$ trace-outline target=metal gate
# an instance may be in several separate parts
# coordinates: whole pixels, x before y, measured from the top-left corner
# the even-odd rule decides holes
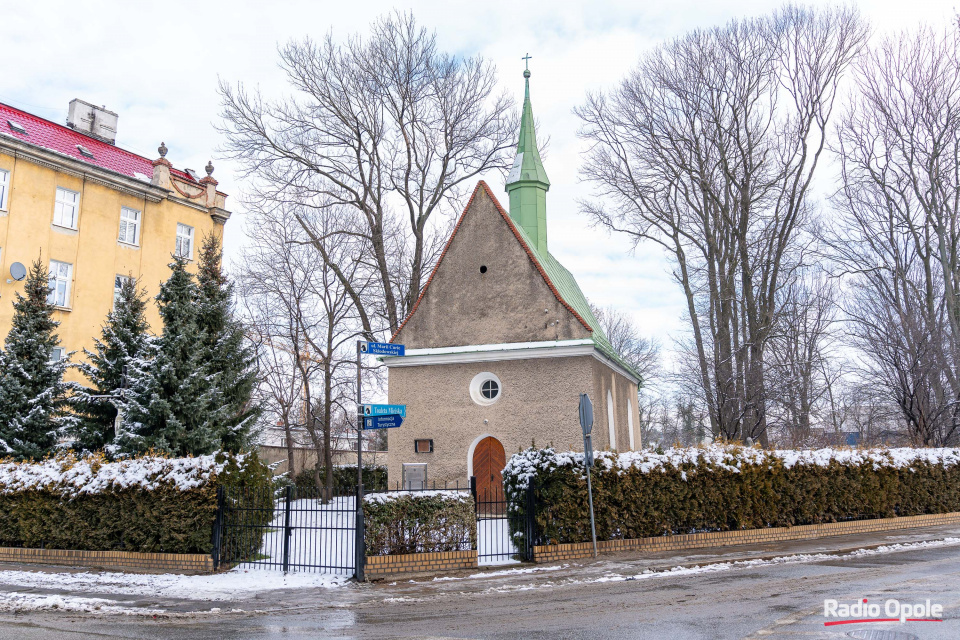
[[[322,489],[299,489],[293,485],[279,491],[243,488],[220,488],[218,495],[218,509],[214,532],[214,566],[328,573],[354,574],[356,569],[357,530],[356,521],[356,494],[342,491],[326,500],[321,499]]]
[[[478,563],[482,565],[506,564],[533,560],[533,546],[535,542],[533,496],[532,488],[519,497],[507,496],[501,484],[485,487],[478,491],[475,478],[471,478],[471,488],[476,506]]]

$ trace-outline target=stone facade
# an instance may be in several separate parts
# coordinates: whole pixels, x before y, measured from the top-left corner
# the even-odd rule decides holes
[[[390,486],[403,481],[403,464],[427,463],[427,484],[467,483],[472,472],[474,446],[485,437],[492,436],[502,444],[507,457],[533,444],[582,451],[582,435],[578,419],[579,393],[589,393],[595,406],[594,449],[627,449],[640,447],[637,406],[637,383],[621,367],[598,351],[590,338],[592,329],[558,296],[494,199],[481,184],[464,213],[416,308],[393,340],[413,351],[408,357],[385,359],[390,368],[388,402],[407,405],[407,416],[402,427],[388,432],[388,475]],[[493,404],[478,404],[470,392],[471,382],[481,373],[492,373],[500,382],[500,395]],[[433,451],[415,452],[415,440],[433,440]],[[439,349],[462,347],[466,351],[437,357],[428,355]],[[614,436],[611,440],[608,400],[612,408]],[[539,344],[549,346],[525,349],[515,347]]]
[[[419,302],[393,340],[406,345],[409,349],[578,339],[589,338],[592,332],[558,298],[547,284],[530,255],[504,219],[499,206],[482,185],[476,191],[460,220],[435,272],[428,283]]]

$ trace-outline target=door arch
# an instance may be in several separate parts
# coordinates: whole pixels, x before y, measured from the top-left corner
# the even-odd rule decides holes
[[[502,472],[506,464],[505,451],[503,445],[494,436],[487,436],[478,442],[474,448],[472,459],[472,468],[473,474],[476,478],[478,499],[482,502],[497,500],[501,499],[503,488]]]

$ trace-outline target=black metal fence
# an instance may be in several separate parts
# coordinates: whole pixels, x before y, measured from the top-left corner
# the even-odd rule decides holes
[[[533,545],[535,540],[533,515],[536,511],[528,505],[518,505],[517,500],[531,501],[534,497],[533,486],[520,498],[506,495],[502,485],[496,485],[477,488],[476,478],[471,478],[471,491],[475,501],[478,532],[478,563],[483,564],[499,564],[514,561],[533,561]]]
[[[218,497],[218,510],[214,534],[214,562],[216,567],[234,567],[329,573],[355,573],[357,541],[356,494],[342,491],[330,496],[323,495],[323,489],[305,489],[289,486],[279,492],[233,488],[221,488]]]
[[[213,535],[213,556],[216,569],[233,567],[328,573],[351,573],[362,579],[365,551],[362,513],[358,515],[356,487],[341,487],[328,496],[323,488],[287,486],[279,491],[241,488],[219,488],[218,506]],[[529,502],[535,498],[532,488],[519,498],[524,504],[506,495],[501,485],[479,489],[472,477],[469,487],[448,484],[435,489],[471,491],[476,509],[478,560],[480,564],[499,564],[532,560],[535,535],[533,517],[535,510]],[[399,489],[412,492],[433,490],[434,485],[418,489]]]

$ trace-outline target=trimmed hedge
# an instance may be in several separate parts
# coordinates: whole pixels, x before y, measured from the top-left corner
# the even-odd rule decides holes
[[[339,495],[355,494],[357,481],[357,465],[352,465],[334,466],[334,494]],[[387,468],[383,466],[365,465],[363,469],[363,482],[365,492],[381,492],[387,490]],[[315,479],[313,468],[301,470],[296,476],[294,482],[298,490],[304,491],[317,490]],[[320,467],[321,482],[325,477],[325,468]]]
[[[960,449],[923,449],[786,451],[715,445],[708,447],[622,453],[598,452],[592,478],[597,536],[599,540],[624,539],[713,531],[775,527],[960,511]],[[530,449],[512,456],[504,472],[505,488],[514,511],[525,512],[524,491],[532,480],[536,498],[536,544],[590,541],[589,507],[582,453],[558,453],[550,449]],[[514,538],[521,543],[523,531],[513,531]]]
[[[150,455],[110,463],[100,454],[78,458],[69,454],[35,463],[0,463],[0,546],[104,551],[121,550],[138,552],[209,553],[212,549],[212,529],[216,514],[218,486],[271,486],[272,472],[253,454],[233,455],[220,453],[196,458],[168,458]]]
[[[363,501],[366,552],[368,556],[439,552],[476,549],[477,526],[473,498],[468,492],[438,491],[380,493],[365,496]]]

